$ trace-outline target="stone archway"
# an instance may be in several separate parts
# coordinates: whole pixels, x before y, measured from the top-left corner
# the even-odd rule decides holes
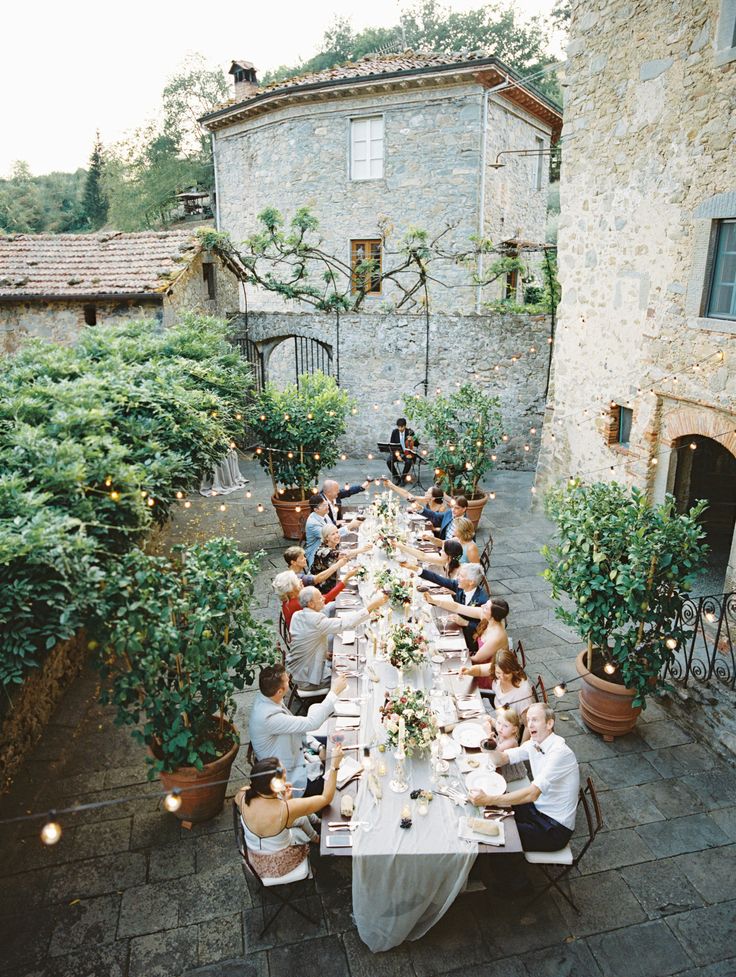
[[[708,499],[709,507],[701,517],[710,549],[709,566],[698,585],[702,593],[730,590],[736,586],[736,525],[736,418],[727,413],[693,405],[684,407],[665,415],[662,439],[671,450],[667,488],[675,497],[679,511],[686,511],[699,499]]]
[[[332,375],[333,354],[331,345],[313,337],[292,334],[277,336],[255,343],[262,359],[264,376],[267,381],[276,383],[277,386],[284,386],[289,383],[298,383],[299,376],[320,371],[328,375]]]

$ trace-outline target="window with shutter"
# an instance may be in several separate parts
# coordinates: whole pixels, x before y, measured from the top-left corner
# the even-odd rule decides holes
[[[351,120],[351,146],[350,175],[352,180],[365,180],[383,178],[383,157],[384,125],[382,116],[355,119]]]

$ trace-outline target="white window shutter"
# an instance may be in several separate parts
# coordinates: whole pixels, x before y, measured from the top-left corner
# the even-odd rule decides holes
[[[351,179],[358,180],[381,178],[383,174],[383,119],[381,116],[351,120]]]

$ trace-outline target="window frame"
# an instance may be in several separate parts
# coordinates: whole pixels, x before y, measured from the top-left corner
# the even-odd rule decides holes
[[[731,302],[732,314],[715,313],[712,309],[714,294],[719,286],[716,280],[725,254],[736,254],[736,236],[733,243],[734,251],[720,252],[721,243],[723,238],[723,226],[732,224],[736,232],[736,218],[722,218],[714,221],[711,234],[711,243],[706,276],[706,286],[702,313],[705,319],[729,322],[736,322],[736,276],[731,284],[733,288]]]
[[[721,0],[720,8],[715,40],[715,66],[722,66],[736,59],[736,0]]]
[[[631,432],[633,425],[633,409],[624,405],[611,402],[608,425],[606,436],[606,440],[609,447],[616,450],[626,451],[630,450]],[[628,440],[622,440],[622,436],[625,426],[625,421],[628,421]]]
[[[349,118],[349,133],[348,137],[349,145],[348,176],[351,182],[367,182],[373,180],[380,180],[384,178],[385,170],[385,116],[381,113],[367,115],[355,116]],[[371,174],[371,165],[374,159],[371,153],[371,146],[376,140],[372,135],[372,128],[371,124],[379,120],[381,124],[381,137],[380,174]],[[367,146],[367,154],[365,160],[355,160],[355,127],[362,123],[368,123],[367,137],[365,141]],[[356,174],[356,162],[367,164],[368,175],[360,176]]]
[[[202,262],[203,283],[205,287],[206,294],[205,295],[206,300],[211,301],[216,300],[216,272],[214,262]]]
[[[533,187],[537,190],[542,190],[544,186],[544,167],[545,151],[546,147],[544,138],[540,136],[535,136],[535,141],[537,149],[537,154],[535,158],[535,166]]]
[[[359,238],[350,240],[351,294],[357,294],[360,290],[354,268],[361,262],[356,260],[356,252],[358,247],[362,245],[366,247],[366,252],[371,256],[360,260],[373,260],[373,249],[378,248],[378,289],[373,289],[374,275],[371,275],[370,288],[365,290],[365,297],[377,297],[383,295],[382,284],[382,260],[383,256],[382,239],[378,238]]]

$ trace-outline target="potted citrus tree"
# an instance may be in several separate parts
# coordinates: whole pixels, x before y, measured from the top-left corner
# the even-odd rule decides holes
[[[148,556],[137,548],[122,557],[105,582],[103,619],[99,627],[103,703],[111,703],[117,708],[116,723],[134,727],[131,735],[149,748],[149,777],[159,776],[166,790],[182,790],[177,817],[189,823],[208,820],[221,810],[232,764],[239,748],[239,734],[232,721],[235,713],[234,694],[252,684],[258,667],[275,660],[274,641],[269,627],[253,618],[250,608],[259,556],[250,558],[239,552],[234,540],[219,538],[188,548],[176,546],[172,559]]]
[[[557,606],[555,615],[578,633],[587,646],[577,657],[577,669],[582,681],[580,695],[581,713],[586,724],[609,740],[631,731],[648,696],[663,688],[663,669],[691,634],[677,614],[707,553],[699,518],[706,504],[701,501],[687,513],[677,514],[673,497],[668,495],[663,503],[653,506],[642,491],[613,482],[588,485],[574,482],[548,493],[545,500],[546,513],[557,524],[557,542],[542,549],[548,565],[543,574],[552,586],[552,596],[567,595],[573,603],[571,607]]]
[[[305,502],[318,485],[321,470],[333,467],[339,458],[338,440],[345,434],[347,416],[356,405],[346,392],[340,389],[332,377],[317,372],[300,376],[297,384],[292,384],[280,389],[270,383],[256,396],[248,411],[247,420],[258,442],[256,454],[261,467],[270,474],[273,486],[272,501],[286,539],[299,539],[307,510]]]
[[[488,497],[480,487],[483,477],[494,465],[493,453],[502,435],[502,420],[499,398],[488,396],[471,384],[463,384],[457,391],[447,395],[438,395],[430,399],[412,394],[404,398],[406,414],[421,423],[433,446],[432,451],[438,483],[452,496],[463,495],[469,500],[468,516],[477,528]]]

